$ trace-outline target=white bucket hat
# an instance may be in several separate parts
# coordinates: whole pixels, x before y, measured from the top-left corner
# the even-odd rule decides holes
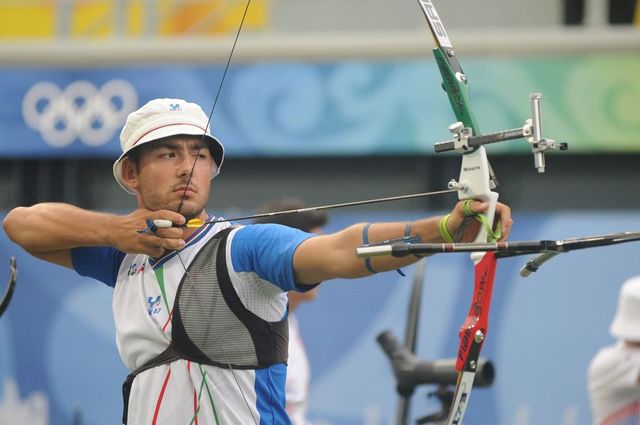
[[[210,132],[208,125],[208,117],[198,105],[179,99],[164,99],[151,100],[139,109],[129,114],[120,135],[120,143],[123,152],[113,165],[113,173],[120,186],[131,195],[136,193],[124,184],[122,177],[122,161],[132,149],[152,141],[176,135],[189,135],[202,136],[211,142],[211,152],[216,165],[212,178],[219,173],[224,157],[224,146]]]
[[[610,333],[617,338],[632,341],[640,341],[640,276],[636,276],[624,282],[619,294],[618,307],[616,314],[610,328]]]

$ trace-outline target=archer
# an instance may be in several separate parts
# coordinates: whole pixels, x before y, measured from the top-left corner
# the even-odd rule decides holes
[[[224,159],[224,146],[209,132],[209,121],[200,106],[177,99],[155,99],[129,115],[121,134],[122,155],[114,162],[114,176],[123,189],[136,196],[137,208],[126,216],[85,210],[69,204],[47,203],[13,209],[2,223],[8,236],[35,257],[72,269],[84,276],[90,276],[114,288],[113,307],[118,350],[125,365],[133,371],[125,383],[125,405],[123,421],[130,424],[183,423],[196,419],[205,423],[259,423],[264,418],[288,425],[284,395],[287,353],[287,291],[308,291],[327,279],[356,278],[400,268],[416,261],[419,257],[360,259],[355,249],[365,243],[397,239],[438,243],[455,235],[462,243],[474,239],[481,225],[473,219],[464,229],[465,215],[483,213],[490,205],[479,201],[458,202],[448,216],[426,218],[410,222],[357,224],[331,234],[316,235],[276,224],[235,225],[219,221],[205,211],[213,178],[219,173]],[[512,223],[509,207],[498,202],[496,209],[503,240],[508,236]],[[208,224],[194,228],[185,225],[193,218]],[[167,228],[153,224],[168,222]]]

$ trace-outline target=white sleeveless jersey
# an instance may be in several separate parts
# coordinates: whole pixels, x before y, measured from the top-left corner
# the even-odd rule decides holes
[[[141,372],[134,380],[129,400],[128,425],[146,424],[188,425],[195,424],[290,424],[285,411],[285,394],[286,364],[277,364],[267,368],[234,370],[190,362],[186,360],[179,360]],[[112,248],[96,247],[73,249],[72,254],[74,267],[80,274],[93,277],[114,287],[113,306],[117,347],[123,361],[128,368],[135,370],[166,349],[171,339],[171,314],[177,290],[186,269],[204,244],[220,231],[230,226],[227,222],[203,226],[186,241],[186,246],[178,253],[172,252],[155,261],[145,255],[124,254]],[[287,315],[287,302],[286,291],[311,289],[297,287],[294,280],[292,262],[293,254],[300,243],[313,235],[283,226],[270,224],[239,227],[231,231],[227,240],[225,256],[232,284],[244,306],[264,320],[272,322],[280,321]]]
[[[289,329],[289,349],[288,372],[286,382],[286,409],[293,425],[312,425],[306,418],[311,374],[309,362],[303,340],[300,334],[299,325],[297,319],[293,313],[288,317]]]
[[[640,424],[640,348],[626,346],[620,341],[614,345],[601,349],[590,363],[588,374],[588,387],[594,424],[599,425],[635,425]]]

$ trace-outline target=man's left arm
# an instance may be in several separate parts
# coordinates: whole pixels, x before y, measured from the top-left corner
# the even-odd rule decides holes
[[[356,256],[355,249],[367,242],[372,243],[387,240],[398,239],[407,235],[416,236],[424,243],[443,242],[439,229],[440,216],[409,222],[357,224],[335,233],[311,238],[304,241],[297,248],[293,258],[293,265],[296,282],[301,285],[312,284],[335,278],[354,278],[367,276],[373,273],[397,269],[417,261],[419,258],[412,256],[397,258],[389,256],[372,258],[368,262]],[[496,208],[496,216],[499,220],[502,233],[501,241],[508,237],[512,223],[509,207],[499,203]],[[449,234],[455,234],[465,221],[463,201],[456,204],[447,223]],[[461,241],[468,242],[473,240],[479,229],[479,223],[474,219],[465,229]],[[471,204],[471,210],[475,213],[483,213],[489,204],[475,201]]]

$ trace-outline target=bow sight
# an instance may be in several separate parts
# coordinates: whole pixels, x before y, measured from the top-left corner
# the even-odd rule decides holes
[[[465,127],[462,121],[457,121],[449,127],[449,131],[453,133],[454,137],[450,140],[439,142],[434,145],[434,149],[436,153],[446,152],[455,150],[463,153],[470,152],[483,145],[524,138],[529,142],[534,158],[534,165],[540,174],[545,171],[545,159],[544,155],[547,150],[559,150],[563,151],[568,149],[567,143],[559,143],[552,139],[543,138],[542,133],[541,113],[540,102],[542,96],[539,92],[530,94],[532,118],[526,120],[522,127],[481,135],[474,136],[472,127]]]

